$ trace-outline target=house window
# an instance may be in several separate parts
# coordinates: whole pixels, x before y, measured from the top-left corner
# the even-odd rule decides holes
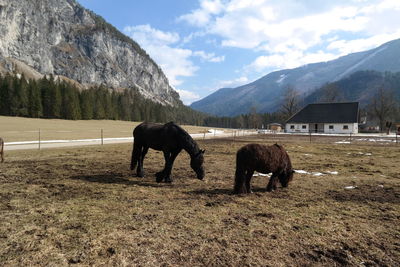
[[[290,129],[295,129],[295,126],[294,125],[290,125]]]
[[[329,130],[333,130],[334,128],[334,126],[333,125],[329,125]]]
[[[343,129],[346,130],[350,129],[349,128],[348,125],[343,125]]]
[[[306,129],[308,127],[306,125],[302,125],[302,129]]]

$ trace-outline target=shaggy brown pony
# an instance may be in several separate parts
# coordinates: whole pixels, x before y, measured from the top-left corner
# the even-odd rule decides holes
[[[258,144],[248,144],[239,149],[236,156],[236,167],[234,191],[235,194],[246,193],[251,193],[250,181],[255,171],[262,173],[272,173],[267,187],[267,191],[276,190],[278,181],[281,183],[282,187],[287,187],[289,183],[293,178],[294,169],[293,171],[289,156],[285,150],[281,145],[275,144],[271,146],[267,146]]]
[[[4,142],[2,138],[0,136],[0,157],[2,164],[4,161]]]

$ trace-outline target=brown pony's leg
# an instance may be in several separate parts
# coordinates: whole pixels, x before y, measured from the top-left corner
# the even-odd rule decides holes
[[[271,177],[270,178],[269,182],[267,186],[267,191],[270,192],[274,190],[276,190],[277,186],[278,178],[278,174],[272,173]]]
[[[242,169],[237,167],[236,169],[235,176],[234,193],[235,194],[247,193],[245,192],[247,191],[244,184],[245,180],[245,170]]]
[[[251,171],[247,170],[245,178],[246,193],[253,193],[251,189],[251,184],[250,184],[252,177],[254,173],[254,171]]]

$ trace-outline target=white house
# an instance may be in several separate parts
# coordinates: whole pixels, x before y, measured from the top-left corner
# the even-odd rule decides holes
[[[349,102],[345,103],[323,103],[309,104],[286,121],[285,131],[289,133],[306,133],[310,132],[321,133],[341,133],[343,134],[358,133],[359,103],[357,102]]]

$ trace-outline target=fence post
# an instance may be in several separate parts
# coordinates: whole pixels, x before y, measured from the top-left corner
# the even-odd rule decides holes
[[[311,133],[312,133],[310,129],[309,134],[309,138],[310,144],[312,140],[311,139]]]
[[[38,147],[39,151],[41,148],[41,131],[39,127],[39,134]]]
[[[104,144],[103,139],[103,129],[101,129],[101,145],[103,145]]]
[[[205,139],[206,131],[204,129],[203,136],[203,141]]]
[[[396,146],[398,143],[398,132],[396,132]]]
[[[352,141],[352,133],[350,131],[350,144]]]

